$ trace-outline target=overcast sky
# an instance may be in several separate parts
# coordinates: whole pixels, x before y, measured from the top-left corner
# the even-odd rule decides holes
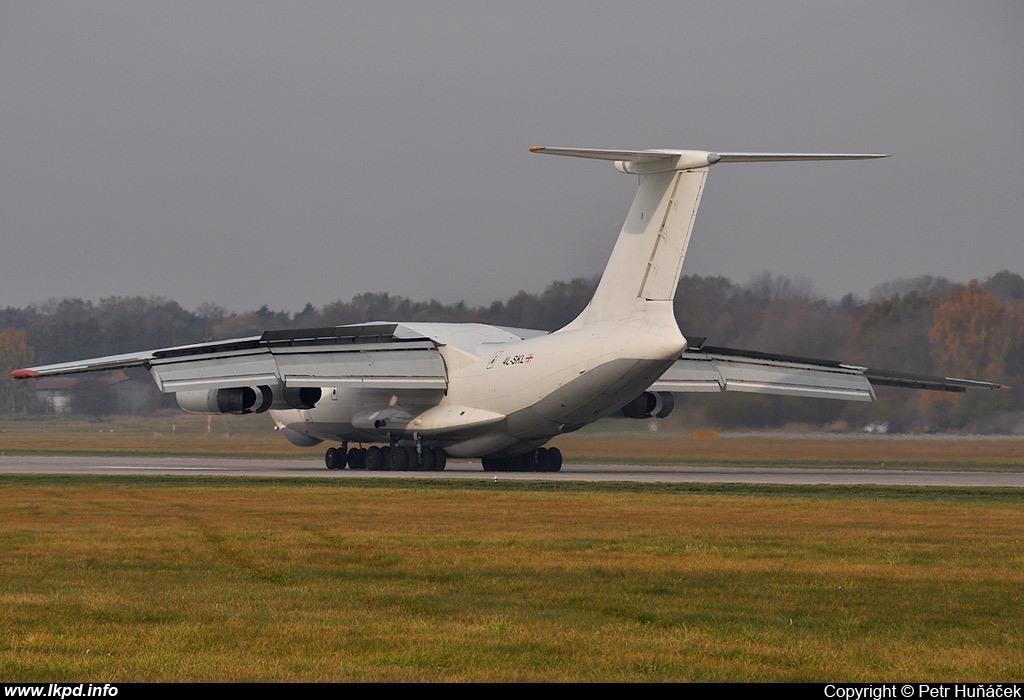
[[[866,295],[873,285],[925,273],[965,281],[1007,269],[1024,275],[1024,3],[976,1],[744,2],[245,2],[96,0],[88,2],[0,2],[0,308],[70,296],[159,295],[191,308],[209,301],[240,312],[265,305],[289,312],[370,291],[478,305],[526,291],[541,292],[551,281],[600,274],[636,189],[636,180],[604,163],[529,154],[533,145],[603,148],[687,148],[729,151],[860,151],[893,153],[892,159],[849,163],[721,164],[711,170],[683,274],[724,275],[741,283],[762,272],[807,278],[825,296]]]

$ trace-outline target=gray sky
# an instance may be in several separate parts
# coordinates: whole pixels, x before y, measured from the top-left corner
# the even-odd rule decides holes
[[[0,2],[0,306],[21,306],[67,296],[161,295],[191,308],[208,301],[239,311],[268,306],[293,311],[370,291],[476,305],[602,270],[635,190],[635,178],[617,173],[609,163],[531,155],[532,145],[602,148],[688,148],[730,151],[862,151],[894,153],[890,160],[847,163],[722,165],[712,168],[683,273],[727,276],[740,283],[763,271],[809,279],[820,293],[836,297],[900,277],[933,274],[963,281],[1005,270],[1024,272],[1024,2],[620,2],[246,2],[97,0],[89,2]]]

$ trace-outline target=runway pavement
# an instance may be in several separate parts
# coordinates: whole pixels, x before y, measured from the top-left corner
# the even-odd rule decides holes
[[[898,469],[665,466],[606,464],[566,464],[559,473],[539,473],[484,472],[478,462],[450,461],[444,472],[375,472],[344,470],[328,471],[320,460],[267,460],[163,458],[35,456],[2,456],[0,460],[0,474],[72,474],[201,475],[318,478],[344,478],[497,479],[571,481],[615,481],[647,483],[709,483],[861,485],[983,487],[1024,488],[1024,472],[902,470]]]

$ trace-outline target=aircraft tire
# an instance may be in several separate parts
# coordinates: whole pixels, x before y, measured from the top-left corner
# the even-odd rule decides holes
[[[420,465],[420,469],[424,471],[435,471],[438,459],[438,449],[431,447],[422,447]]]
[[[330,470],[337,470],[345,468],[346,460],[346,456],[340,449],[333,447],[326,449],[325,456],[325,461],[326,467]]]
[[[563,461],[562,455],[559,449],[554,447],[548,449],[547,462],[544,471],[549,472],[559,472],[561,469]]]
[[[407,468],[412,471],[419,471],[423,470],[420,460],[420,454],[415,446],[406,446],[404,449],[406,453]]]
[[[373,471],[379,471],[383,469],[385,463],[384,456],[382,453],[382,448],[374,445],[367,449],[365,460],[365,469]]]
[[[348,459],[347,459],[350,469],[357,470],[362,470],[366,469],[366,450],[358,448],[351,448],[348,453]]]
[[[545,472],[549,471],[548,466],[551,461],[549,449],[541,447],[534,452],[532,462],[533,471],[541,472]]]
[[[403,447],[397,446],[389,449],[388,460],[388,466],[391,471],[405,471],[409,469],[408,456],[408,451]]]
[[[433,471],[444,471],[446,466],[447,454],[442,448],[432,448],[435,454],[435,463]]]

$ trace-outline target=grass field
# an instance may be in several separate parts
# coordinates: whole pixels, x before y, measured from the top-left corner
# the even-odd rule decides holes
[[[954,435],[928,435],[922,436],[804,433],[725,434],[679,430],[648,431],[646,422],[621,420],[604,422],[593,428],[557,438],[550,444],[560,447],[567,462],[638,462],[650,464],[710,464],[744,466],[832,466],[947,469],[1024,470],[1024,436],[969,437]],[[143,456],[249,457],[322,460],[323,447],[296,448],[279,435],[268,418],[248,416],[197,416],[175,411],[144,417],[116,417],[100,420],[56,418],[0,422],[0,454],[69,454]]]
[[[1024,553],[1021,495],[1014,491],[981,490],[528,484],[356,480],[315,482],[194,478],[16,477],[0,477],[3,577],[0,586],[0,676],[9,681],[649,681],[1019,680],[1024,670]]]
[[[430,481],[394,479],[299,480],[197,477],[0,476],[0,677],[7,681],[809,681],[1018,681],[1024,673],[1024,495],[1015,490],[971,489]],[[717,439],[611,433],[567,436],[561,449],[586,459],[621,459],[619,452],[651,460],[743,464],[848,464],[1021,469],[1021,439],[724,436]],[[320,459],[320,451],[293,448],[265,426],[180,422],[171,430],[144,420],[94,423],[3,424],[0,451],[38,454],[71,451],[110,454],[255,454]]]

